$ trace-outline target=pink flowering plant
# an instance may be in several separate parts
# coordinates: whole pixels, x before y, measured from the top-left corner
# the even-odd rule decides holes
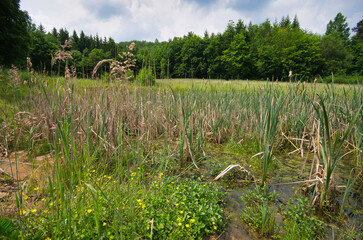
[[[114,80],[123,81],[127,80],[132,77],[133,72],[131,68],[135,66],[136,60],[134,59],[132,51],[136,43],[132,43],[127,47],[127,51],[122,53],[118,56],[122,59],[119,61],[112,59],[106,59],[99,61],[93,70],[92,74],[92,78],[95,78],[98,69],[105,63],[110,63],[110,71],[111,75],[116,79]]]

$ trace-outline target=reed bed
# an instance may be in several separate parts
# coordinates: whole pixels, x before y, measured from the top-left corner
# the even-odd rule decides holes
[[[7,135],[13,132],[12,145],[16,146],[22,136],[32,133],[32,141],[50,144],[54,158],[50,175],[42,192],[29,187],[27,191],[37,199],[47,196],[45,201],[38,204],[35,212],[45,209],[37,218],[46,221],[42,228],[36,227],[34,222],[23,212],[26,205],[22,188],[17,194],[18,216],[23,237],[34,233],[41,238],[72,237],[74,233],[81,234],[74,237],[123,238],[158,237],[193,238],[202,231],[202,235],[217,233],[223,226],[222,212],[217,206],[221,195],[194,182],[183,182],[174,177],[175,173],[186,173],[189,168],[196,168],[204,157],[206,144],[221,144],[232,140],[238,142],[256,139],[260,152],[256,152],[261,170],[262,184],[268,181],[268,170],[277,149],[286,148],[299,153],[313,152],[315,156],[309,178],[320,177],[328,186],[332,182],[322,175],[320,160],[323,161],[324,143],[330,144],[328,138],[340,143],[342,151],[352,151],[357,167],[362,167],[362,133],[363,125],[362,103],[363,89],[360,85],[336,89],[333,84],[323,88],[298,83],[281,85],[269,82],[258,85],[248,84],[242,88],[231,86],[219,88],[217,84],[204,83],[200,86],[182,87],[172,86],[142,87],[114,84],[101,85],[92,83],[85,86],[81,79],[69,83],[55,78],[39,80],[28,100],[29,114],[16,115],[16,120],[19,126],[23,124],[24,128],[2,128]],[[189,211],[190,207],[203,206],[214,209],[206,219],[202,219],[206,212]],[[163,209],[165,202],[173,202],[174,208]],[[193,194],[207,197],[202,204]],[[176,233],[170,229],[183,225],[184,229]],[[202,223],[191,230],[190,225],[198,220]],[[157,206],[164,210],[156,214],[152,209]],[[173,211],[178,211],[170,215],[163,215],[163,211]],[[318,113],[324,105],[324,119]],[[187,189],[191,195],[186,195],[179,189]],[[81,232],[89,228],[95,229],[90,233]],[[188,203],[185,209],[174,207]],[[175,181],[174,192],[169,190]],[[321,198],[327,199],[324,190]],[[329,128],[329,137],[325,134]],[[126,226],[120,229],[115,226]]]

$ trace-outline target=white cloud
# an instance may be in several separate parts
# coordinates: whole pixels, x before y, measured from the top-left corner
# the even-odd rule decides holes
[[[100,0],[22,0],[21,9],[28,11],[33,20],[37,25],[42,24],[48,32],[54,27],[58,29],[66,27],[69,32],[76,30],[79,34],[82,29],[87,34],[112,37],[117,41],[134,40],[146,40],[153,41],[156,37],[160,40],[167,40],[176,36],[184,36],[190,31],[202,36],[206,29],[210,33],[224,32],[229,20],[235,20],[242,19],[247,25],[249,21],[258,24],[269,18],[272,22],[276,19],[280,20],[282,16],[290,15],[291,20],[297,13],[301,27],[321,34],[325,33],[326,25],[340,11],[345,15],[351,28],[363,17],[362,11],[358,11],[359,7],[359,1],[351,1],[348,5],[346,1],[332,0],[268,0],[254,1],[248,0],[241,2],[234,0],[225,1],[221,0],[208,1],[188,0],[110,0],[106,1]]]

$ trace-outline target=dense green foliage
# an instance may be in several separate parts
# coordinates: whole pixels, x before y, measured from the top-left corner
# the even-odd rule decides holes
[[[71,229],[77,239],[133,239],[137,238],[174,239],[200,239],[204,236],[220,232],[224,225],[223,211],[220,205],[223,194],[219,188],[210,183],[203,184],[199,181],[187,179],[178,181],[173,178],[165,177],[160,173],[148,187],[143,187],[148,179],[144,178],[142,171],[138,170],[128,175],[128,183],[122,186],[123,191],[117,187],[118,183],[113,176],[106,175],[98,177],[91,171],[87,176],[88,183],[74,186],[75,200],[70,207],[74,218],[71,225]],[[34,210],[22,210],[21,213],[29,226],[29,237],[58,239],[67,236],[69,230],[64,218],[58,215],[63,209],[53,201],[59,190],[55,189],[49,199],[43,199],[44,205],[41,200]]]
[[[141,69],[136,78],[136,81],[142,85],[149,85],[147,86],[155,85],[155,75],[152,70],[152,69],[144,67],[145,68]]]
[[[297,16],[291,21],[289,16],[283,17],[280,22],[276,21],[272,23],[268,20],[260,24],[246,24],[240,20],[236,22],[230,21],[223,33],[211,33],[205,32],[204,36],[199,36],[191,32],[182,37],[175,37],[166,42],[159,42],[156,38],[155,42],[135,41],[134,55],[137,61],[136,65],[133,69],[136,75],[143,67],[147,58],[156,78],[254,79],[295,80],[311,80],[318,76],[325,77],[332,74],[339,75],[361,75],[363,71],[362,20],[352,29],[357,33],[350,38],[350,29],[346,21],[346,17],[339,13],[328,23],[326,33],[322,35],[318,35],[301,28]],[[64,44],[65,40],[72,39],[72,53],[73,59],[68,63],[76,68],[78,77],[88,78],[98,61],[112,58],[120,61],[119,56],[131,42],[123,42],[117,43],[111,38],[101,38],[97,36],[87,36],[82,30],[79,36],[75,30],[71,35],[67,29],[54,29],[47,34],[42,25],[38,26],[29,23],[29,18],[26,13],[19,10],[19,4],[8,0],[2,3],[1,9],[12,9],[1,14],[1,39],[3,43],[0,50],[0,65],[8,65],[21,63],[25,66],[25,57],[30,56],[35,71],[42,71],[52,74],[53,67],[63,74],[65,64],[52,62],[52,57],[58,50],[60,44]],[[102,72],[110,70],[105,67]],[[288,77],[291,70],[292,76]]]
[[[27,13],[19,9],[19,0],[2,0],[0,3],[0,65],[5,65],[9,66],[12,64],[20,64],[22,60],[25,62],[25,58],[27,57],[29,44],[29,33],[27,29],[28,25],[30,21],[29,17]]]

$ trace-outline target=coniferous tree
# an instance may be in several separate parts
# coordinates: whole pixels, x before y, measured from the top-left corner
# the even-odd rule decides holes
[[[68,40],[70,38],[69,35],[69,31],[68,33],[67,29],[65,29],[61,28],[59,31],[59,37],[58,37],[61,44],[64,44],[66,40]]]
[[[292,25],[292,28],[296,28],[299,29],[300,27],[300,25],[297,15],[295,15],[294,18]]]
[[[56,28],[55,27],[52,29],[52,33],[51,33],[55,38],[59,38],[59,34]]]
[[[0,65],[5,65],[9,66],[12,64],[25,64],[25,60],[27,56],[30,42],[30,37],[28,31],[28,27],[30,27],[30,19],[27,12],[20,10],[19,0],[1,0],[0,5]]]
[[[350,32],[350,28],[348,27],[348,23],[346,22],[346,18],[343,14],[339,12],[336,16],[333,21],[331,19],[327,25],[326,35],[335,34],[336,34],[345,42],[347,42],[349,40]]]
[[[363,19],[361,20],[357,23],[357,26],[352,29],[355,33],[356,31],[357,36],[360,41],[363,41]]]
[[[76,30],[74,30],[72,36],[72,49],[75,50],[79,50],[79,38],[77,34]]]

